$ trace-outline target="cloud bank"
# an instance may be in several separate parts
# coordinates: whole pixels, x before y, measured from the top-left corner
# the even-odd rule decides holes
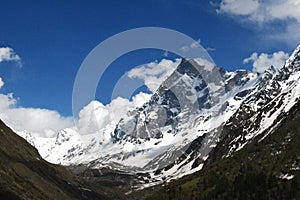
[[[25,130],[29,132],[34,136],[39,137],[55,137],[59,131],[68,128],[75,126],[73,117],[65,117],[60,115],[59,112],[52,110],[37,108],[27,108],[18,106],[18,100],[14,98],[12,93],[8,94],[0,94],[0,119],[17,132],[20,132]],[[79,119],[76,127],[80,134],[85,134],[94,133],[104,128],[109,124],[118,122],[122,116],[125,116],[128,111],[141,106],[150,99],[151,94],[140,93],[133,97],[131,102],[127,99],[119,97],[113,100],[110,104],[104,105],[100,102],[95,100],[91,102],[80,111],[79,115]]]
[[[69,117],[63,117],[56,111],[46,109],[34,108],[29,108],[19,107],[17,104],[18,101],[13,96],[11,93],[6,95],[4,94],[0,94],[0,117],[5,123],[11,127],[16,131],[21,131],[26,130],[30,132],[35,136],[48,137],[52,137],[56,135],[58,131],[68,127],[74,126],[73,118]]]

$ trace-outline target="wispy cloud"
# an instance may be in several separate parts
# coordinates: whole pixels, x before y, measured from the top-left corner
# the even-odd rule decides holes
[[[190,48],[198,48],[200,45],[201,40],[199,38],[197,41],[193,42],[190,46]]]
[[[253,15],[259,10],[260,4],[258,0],[222,0],[220,4],[220,8],[217,11],[217,12],[222,13],[229,13],[237,15]]]
[[[199,39],[196,41],[195,41],[189,45],[181,47],[181,51],[186,52],[190,51],[191,49],[195,49],[201,46],[200,45],[201,40]]]
[[[218,6],[217,13],[230,15],[234,19],[241,22],[245,23],[250,22],[248,27],[250,27],[256,24],[259,29],[265,30],[271,26],[274,31],[274,27],[276,29],[269,38],[278,40],[282,40],[290,44],[297,45],[300,41],[300,1],[298,0],[268,0],[264,1],[256,0],[222,0]]]
[[[216,49],[211,47],[207,47],[206,50],[207,51],[215,51]]]
[[[289,20],[293,19],[299,22],[300,20],[300,11],[299,13],[300,6],[300,2],[297,0],[274,0],[270,1],[248,0],[222,0],[217,11],[219,13],[223,13],[247,17],[248,20],[265,23],[265,22],[269,22],[277,19],[280,20]]]

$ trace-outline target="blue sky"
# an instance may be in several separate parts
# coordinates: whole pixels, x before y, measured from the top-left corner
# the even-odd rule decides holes
[[[296,26],[299,25],[300,15],[299,4],[292,6],[298,1],[289,0],[284,2],[292,3],[287,5],[281,1],[266,1],[267,3],[257,6],[258,2],[254,0],[238,1],[234,5],[230,1],[182,0],[115,1],[60,1],[1,1],[0,47],[10,47],[20,57],[20,61],[0,61],[0,74],[5,84],[0,90],[2,94],[13,93],[21,107],[35,107],[56,110],[64,116],[72,116],[72,88],[76,74],[83,60],[92,49],[110,36],[129,29],[141,27],[162,27],[176,30],[185,34],[196,40],[200,39],[200,43],[203,47],[212,49],[209,53],[217,65],[222,66],[228,70],[243,68],[251,70],[256,61],[267,57],[275,52],[283,51],[284,53],[276,55],[282,58],[291,53],[300,42]],[[124,72],[137,65],[164,58],[161,51],[140,51],[122,57],[114,63],[104,77],[101,90],[97,94],[97,98],[105,104],[110,102],[108,96],[114,83]],[[286,10],[279,11],[274,2],[282,6],[293,7],[289,14],[285,14]],[[263,14],[261,10],[270,6],[275,8],[268,14]],[[244,64],[243,60],[253,55],[249,62]],[[260,57],[264,52],[265,57]]]

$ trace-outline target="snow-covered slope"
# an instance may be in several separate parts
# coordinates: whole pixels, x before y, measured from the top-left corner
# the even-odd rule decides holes
[[[146,174],[142,179],[149,185],[158,183],[185,175],[201,169],[208,158],[212,161],[231,154],[240,149],[258,135],[262,139],[276,127],[299,99],[300,93],[300,67],[299,46],[281,70],[275,70],[272,66],[264,74],[257,74],[243,70],[228,72],[201,59],[183,59],[177,68],[163,83],[149,101],[140,108],[128,112],[118,123],[112,122],[102,129],[92,134],[80,135],[75,128],[66,129],[59,132],[56,138],[47,139],[31,137],[30,133],[25,132],[19,133],[39,150],[42,156],[48,161],[65,165],[73,165],[84,164],[90,168],[98,168],[107,167],[129,173],[135,173],[140,172]]]
[[[272,67],[259,77],[258,84],[251,90],[251,94],[245,99],[238,109],[225,124],[222,131],[222,139],[217,148],[216,147],[211,155],[213,160],[219,159],[224,156],[228,156],[234,152],[244,147],[245,145],[253,140],[258,139],[262,140],[275,130],[293,110],[293,106],[299,103],[300,91],[300,46],[299,46],[281,69],[277,71]]]

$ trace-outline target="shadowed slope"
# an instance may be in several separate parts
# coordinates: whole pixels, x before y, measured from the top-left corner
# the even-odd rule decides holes
[[[84,184],[71,172],[65,168],[65,167],[51,164],[43,160],[36,149],[29,144],[22,138],[18,136],[0,120],[0,199],[107,199],[106,197],[84,188]]]

